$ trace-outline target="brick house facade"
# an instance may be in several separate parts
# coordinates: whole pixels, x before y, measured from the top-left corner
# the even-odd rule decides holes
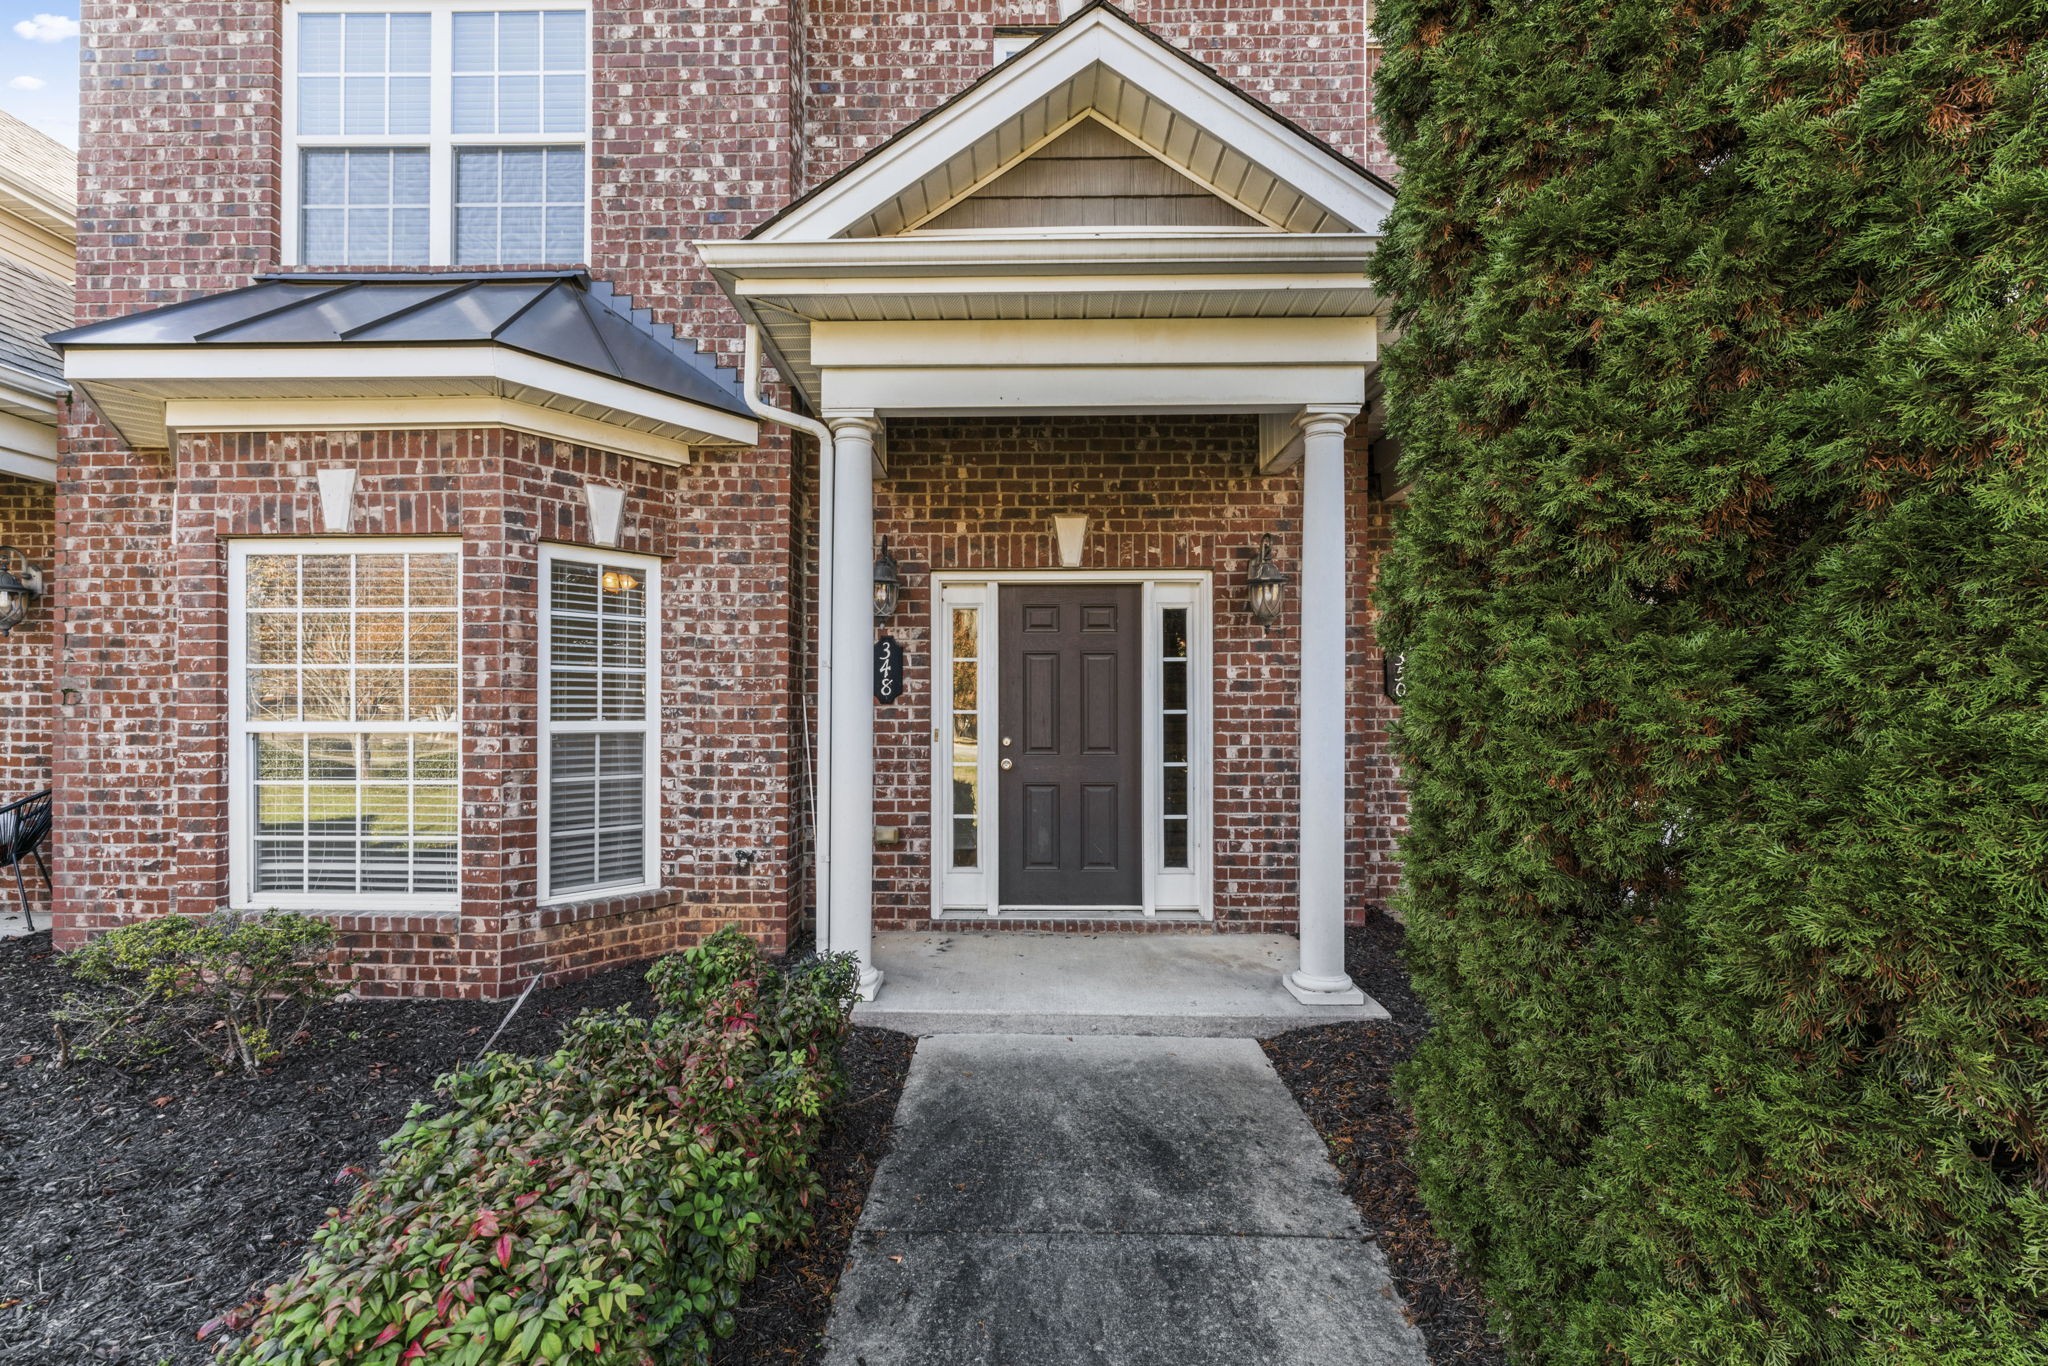
[[[812,938],[867,954],[871,928],[1069,926],[1290,932],[1305,924],[1304,838],[1336,879],[1324,916],[1358,916],[1393,890],[1400,801],[1369,596],[1392,513],[1375,486],[1374,315],[1364,268],[1391,172],[1370,116],[1368,31],[1359,4],[998,4],[967,11],[931,0],[647,7],[467,0],[234,0],[224,3],[84,7],[77,321],[62,341],[77,392],[61,445],[53,524],[11,533],[53,556],[55,592],[17,641],[41,641],[58,706],[47,738],[17,727],[5,760],[18,789],[47,761],[57,790],[52,913],[60,948],[136,916],[301,902],[340,923],[373,994],[488,995],[654,953],[736,922],[777,948]],[[904,194],[899,163],[937,136],[1003,144],[991,106],[1037,82],[1097,139],[1118,132],[1162,208],[1115,209],[1134,229],[1024,237],[1158,244],[1146,298],[1199,289],[1236,331],[1183,335],[1127,375],[1200,374],[1210,347],[1258,349],[1233,394],[1165,388],[1120,411],[1094,401],[835,402],[836,314],[799,315],[762,253],[836,251],[804,226],[850,195]],[[997,792],[995,741],[940,739],[939,668],[962,678],[944,593],[984,593],[989,652],[1001,595],[1064,570],[1075,583],[1115,577],[1151,615],[1116,648],[1147,652],[1145,697],[1120,700],[1148,737],[1117,800],[1146,805],[1142,905],[1009,906],[993,870],[1029,832],[977,832],[982,901],[949,905],[964,773]],[[627,362],[600,380],[498,332],[436,337],[486,360],[440,375],[404,346],[368,346],[350,300],[423,282],[376,327],[425,326],[521,281],[546,295],[564,270],[597,331],[635,329],[701,349],[718,385],[682,403]],[[651,678],[651,760],[565,818],[566,756],[604,720],[558,722],[579,648],[548,635],[578,550],[607,577],[658,585],[642,624],[656,644],[619,676]],[[837,569],[818,560],[868,442],[877,445],[871,518],[844,523],[889,543],[903,591],[885,630],[907,655],[902,699],[871,710],[873,778],[857,803],[831,796],[873,635],[863,582],[877,545],[840,538]],[[265,720],[264,607],[239,575],[270,552],[353,566],[354,645],[317,657],[312,560],[298,563],[292,722]],[[372,659],[371,565],[386,545],[459,564],[459,650]],[[548,172],[529,219],[554,226],[556,172],[577,182],[577,254],[516,254],[513,154]],[[1342,690],[1315,714],[1343,761],[1305,781],[1304,638],[1333,642]],[[574,820],[590,822],[592,856],[645,846],[650,872],[554,894]],[[824,416],[830,430],[750,416],[739,371],[749,324],[765,332],[773,402]],[[1191,756],[1161,768],[1178,660],[1158,660],[1161,624],[1189,633]],[[1186,155],[1116,122],[1114,79],[1195,127]],[[818,915],[825,851],[859,844],[862,924]],[[1270,626],[1244,610],[1246,564],[1266,536],[1289,583]],[[370,679],[456,676],[459,703],[375,710]],[[492,159],[494,253],[470,250],[469,167]],[[985,231],[940,235],[943,279],[978,280]],[[530,14],[587,44],[587,68],[520,45]],[[462,137],[464,90],[496,98],[499,139]],[[168,338],[195,302],[234,310],[234,347],[201,326]],[[1071,197],[1020,189],[986,211],[1057,217]],[[1105,317],[1087,288],[1050,299],[1038,321]],[[315,678],[352,671],[352,703],[316,716]],[[821,675],[834,631],[861,651],[830,697]],[[1158,328],[1098,335],[1082,322],[1078,344],[1116,357]],[[318,776],[318,751],[357,735],[352,777]],[[997,71],[998,28],[1053,30]],[[1088,518],[1076,566],[1063,561],[1053,516]],[[403,199],[414,99],[421,184],[461,184]],[[978,178],[982,189],[1053,144],[1065,124]],[[1225,260],[1277,283],[1215,295]],[[1221,191],[1233,128],[1258,166]],[[1227,229],[1151,231],[1151,213],[1190,213]],[[444,730],[461,756],[452,776],[419,758]],[[412,744],[410,769],[375,769],[372,743]],[[533,132],[510,131],[521,92],[563,90],[534,98]],[[295,744],[303,767],[277,779],[264,756]],[[1318,550],[1304,527],[1334,502],[1338,519]],[[1016,661],[975,660],[995,697]],[[1314,810],[1339,813],[1335,837],[1302,833]],[[1133,174],[1095,145],[1088,174]],[[417,218],[423,245],[417,266],[396,245]],[[407,631],[441,610],[406,596]],[[446,840],[429,807],[454,802]],[[1060,278],[1048,255],[1027,288]]]

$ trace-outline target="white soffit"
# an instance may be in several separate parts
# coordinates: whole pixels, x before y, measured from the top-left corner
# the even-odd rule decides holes
[[[765,226],[752,239],[761,242],[806,242],[898,235],[966,197],[1091,114],[1168,164],[1280,230],[1305,233],[1342,232],[1377,234],[1393,200],[1386,185],[1193,61],[1165,47],[1114,8],[1094,5],[1022,54],[998,67],[949,104],[908,128]]]
[[[759,438],[754,420],[503,347],[466,345],[389,348],[337,346],[241,347],[74,347],[65,354],[66,374],[132,446],[164,447],[170,430],[305,430],[332,426],[392,429],[503,425],[557,439],[671,463],[684,463],[693,444],[753,446]]]

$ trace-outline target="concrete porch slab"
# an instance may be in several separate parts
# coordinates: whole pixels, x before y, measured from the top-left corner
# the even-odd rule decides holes
[[[1297,942],[1289,936],[1192,933],[1037,933],[969,930],[941,933],[899,932],[874,935],[874,960],[885,976],[879,998],[855,1007],[855,1022],[919,1035],[962,1034],[1135,1035],[1253,1039],[1307,1026],[1351,1020],[1389,1018],[1389,1012],[1369,997],[1357,1006],[1308,1006],[1296,1000],[1283,986],[1283,974],[1299,965]]]

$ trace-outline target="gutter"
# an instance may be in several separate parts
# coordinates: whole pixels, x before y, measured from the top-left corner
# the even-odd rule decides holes
[[[13,388],[55,401],[68,400],[72,395],[72,388],[68,384],[0,361],[0,383],[4,383]]]
[[[748,322],[745,329],[745,353],[742,396],[753,416],[811,434],[818,443],[818,670],[813,703],[816,715],[816,749],[809,771],[812,805],[812,853],[817,949],[821,953],[831,953],[829,903],[830,889],[829,800],[830,787],[823,776],[830,752],[830,708],[834,653],[830,628],[834,486],[831,431],[823,422],[768,404],[759,395],[762,347],[760,325]]]

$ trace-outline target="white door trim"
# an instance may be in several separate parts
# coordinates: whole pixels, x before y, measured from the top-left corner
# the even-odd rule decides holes
[[[1085,570],[935,571],[930,605],[932,747],[927,763],[931,780],[930,911],[933,918],[1011,915],[1035,919],[1130,913],[1071,906],[1054,910],[1001,907],[998,897],[998,761],[997,590],[1004,585],[1035,583],[1134,583],[1142,586],[1143,917],[1213,919],[1213,691],[1212,576],[1208,570]],[[1163,868],[1163,720],[1162,611],[1183,606],[1189,610],[1189,867],[1183,871]],[[953,870],[953,660],[951,613],[956,608],[978,609],[977,785],[979,794],[977,868]]]

